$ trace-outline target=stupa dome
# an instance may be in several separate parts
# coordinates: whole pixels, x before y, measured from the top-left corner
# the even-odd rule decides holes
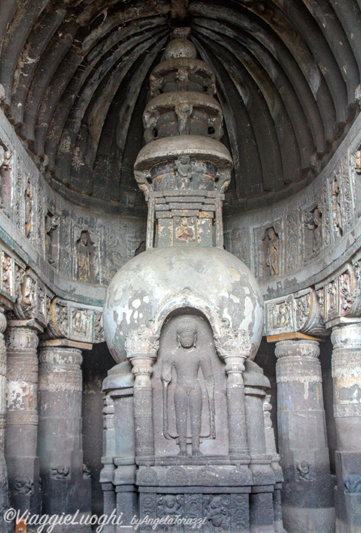
[[[248,333],[252,347],[249,357],[253,358],[256,354],[262,337],[263,321],[263,302],[257,282],[247,266],[233,255],[219,248],[190,247],[181,246],[166,248],[157,248],[146,251],[135,257],[123,266],[114,277],[108,288],[104,309],[104,328],[106,341],[114,359],[119,363],[125,360],[125,342],[127,334],[145,324],[153,323],[155,329],[161,328],[162,323],[171,312],[182,307],[194,307],[203,312],[210,322],[213,328],[221,324],[226,325],[230,330]]]

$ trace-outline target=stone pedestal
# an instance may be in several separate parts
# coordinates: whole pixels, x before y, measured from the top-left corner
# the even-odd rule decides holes
[[[90,349],[90,345],[64,340],[42,342],[39,352],[40,365],[39,374],[39,447],[40,468],[43,490],[43,513],[51,515],[70,514],[78,513],[79,518],[90,513],[91,505],[91,480],[83,465],[82,434],[82,375],[80,367],[82,360],[82,349]],[[64,531],[91,532],[91,526],[74,525],[65,527]]]
[[[5,459],[5,423],[6,401],[6,381],[7,361],[6,346],[3,333],[5,332],[7,323],[4,310],[0,308],[0,523],[4,528],[4,532],[7,533],[11,527],[2,521],[3,514],[6,509],[9,508],[9,494],[7,470]]]
[[[332,364],[332,372],[334,388],[334,413],[337,434],[336,463],[337,484],[336,493],[336,525],[337,533],[361,533],[361,527],[361,323],[340,325],[333,328],[331,337],[333,345]]]
[[[14,508],[24,513],[27,509],[33,514],[40,514],[41,500],[39,476],[39,460],[37,456],[38,434],[38,412],[37,403],[38,381],[38,333],[42,331],[41,327],[34,320],[10,320],[6,334],[7,354],[7,401],[6,424],[5,453],[8,469],[11,503]]]
[[[333,490],[330,471],[323,400],[321,370],[319,360],[319,346],[317,341],[304,339],[279,341],[276,345],[277,367],[278,412],[279,449],[284,477],[284,484],[282,494],[283,520],[285,528],[289,533],[308,533],[312,531],[333,532],[334,526]]]

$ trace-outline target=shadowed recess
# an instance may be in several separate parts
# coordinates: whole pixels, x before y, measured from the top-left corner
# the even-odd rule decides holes
[[[142,113],[150,98],[148,81],[151,70],[160,62],[165,46],[174,27],[178,25],[188,25],[200,58],[207,62],[216,74],[218,98],[224,113],[225,131],[223,142],[229,147],[234,162],[233,179],[226,198],[225,214],[256,207],[289,196],[312,181],[332,155],[358,112],[355,92],[360,82],[361,50],[361,14],[357,0],[263,0],[158,1],[104,0],[0,0],[0,33],[1,43],[0,82],[5,89],[4,109],[51,185],[78,203],[106,207],[110,201],[128,213],[145,212],[143,198],[133,177],[133,165],[138,152],[144,144]]]

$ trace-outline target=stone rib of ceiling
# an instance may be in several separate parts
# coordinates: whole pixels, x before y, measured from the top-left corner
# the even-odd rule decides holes
[[[250,207],[288,195],[310,182],[330,156],[356,114],[355,91],[360,82],[361,48],[361,12],[358,0],[273,0],[207,1],[23,0],[0,0],[0,34],[1,40],[0,83],[5,87],[5,110],[31,151],[46,170],[47,178],[60,189],[76,191],[75,198],[82,196],[117,203],[126,210],[134,211],[144,202],[133,178],[133,162],[143,143],[142,113],[149,96],[149,73],[159,61],[174,25],[189,25],[192,29],[192,39],[200,55],[216,72],[218,95],[224,113],[226,142],[234,159],[234,180],[228,194],[229,213],[243,205]]]

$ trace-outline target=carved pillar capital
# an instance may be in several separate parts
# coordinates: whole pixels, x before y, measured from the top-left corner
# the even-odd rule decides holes
[[[303,339],[320,339],[327,335],[320,307],[314,290],[309,288],[287,296],[270,300],[265,302],[265,331],[268,342],[276,342],[281,340],[302,338]]]
[[[93,343],[104,342],[101,310],[97,308],[81,307],[75,303],[55,298],[51,303],[50,307],[49,320],[47,328],[45,333],[44,338],[49,339],[67,339],[72,342],[87,343]]]
[[[318,358],[320,353],[319,342],[315,340],[303,339],[292,340],[285,340],[276,342],[275,354],[278,359],[286,357],[311,357]]]
[[[154,363],[155,359],[147,356],[142,357],[140,356],[129,358],[132,365],[132,372],[135,377],[135,382],[134,386],[146,386],[149,382],[151,376],[153,372],[152,366]]]
[[[316,292],[321,312],[327,328],[330,328],[342,324],[356,323],[361,321],[361,261],[360,259],[351,263],[347,263],[331,276],[325,280],[316,285]]]
[[[238,356],[234,356],[228,355],[224,357],[225,365],[225,371],[228,377],[227,383],[230,385],[243,384],[243,373],[245,369],[245,358]]]

